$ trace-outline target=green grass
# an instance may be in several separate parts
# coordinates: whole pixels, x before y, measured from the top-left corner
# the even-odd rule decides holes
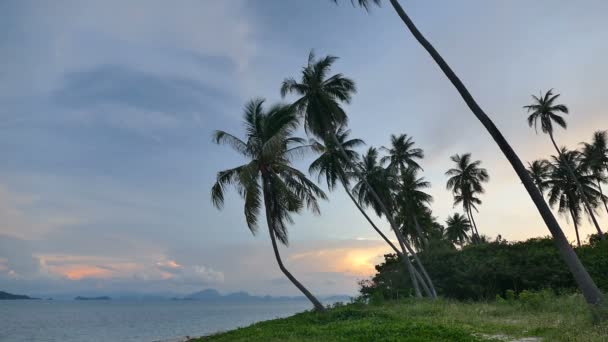
[[[395,302],[386,302],[375,305],[351,304],[335,307],[324,313],[305,312],[286,318],[261,322],[250,326],[197,339],[192,341],[478,341],[499,340],[498,335],[507,341],[525,337],[536,337],[546,341],[608,341],[608,323],[594,324],[583,300],[580,295],[555,296],[533,295],[521,300],[503,301],[488,303],[466,303],[447,300],[407,300]]]

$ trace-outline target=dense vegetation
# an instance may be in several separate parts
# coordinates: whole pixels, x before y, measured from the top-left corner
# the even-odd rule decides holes
[[[577,288],[574,279],[568,270],[552,240],[547,238],[510,243],[500,240],[494,242],[468,245],[461,250],[450,248],[434,248],[418,254],[430,274],[440,295],[461,300],[492,300],[498,296],[505,298],[515,296],[525,291],[537,291],[547,289],[555,293],[573,293]],[[394,254],[385,255],[385,261],[376,267],[378,273],[370,280],[361,282],[361,292],[364,297],[374,301],[379,298],[396,299],[411,295],[414,291],[408,276],[403,273]],[[576,248],[577,254],[600,288],[604,291],[608,291],[608,243],[603,240]]]
[[[518,338],[528,337],[530,341],[573,341],[596,342],[605,341],[608,334],[608,323],[592,325],[581,295],[566,295],[557,297],[545,292],[524,294],[518,298],[493,302],[473,302],[465,303],[448,300],[421,300],[409,299],[385,302],[368,305],[358,303],[333,308],[324,313],[305,312],[291,317],[263,322],[239,329],[193,340],[197,342],[210,341],[418,341],[512,341]]]

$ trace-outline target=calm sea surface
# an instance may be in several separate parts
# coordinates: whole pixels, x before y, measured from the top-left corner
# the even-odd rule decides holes
[[[42,341],[52,342],[111,341],[159,341],[186,336],[198,336],[248,325],[258,321],[288,316],[298,312],[311,309],[310,303],[304,300],[282,301],[257,303],[229,304],[204,303],[195,301],[127,301],[121,300],[99,301],[70,301],[22,300],[12,301],[2,300],[0,304],[0,342],[23,341],[35,342]]]

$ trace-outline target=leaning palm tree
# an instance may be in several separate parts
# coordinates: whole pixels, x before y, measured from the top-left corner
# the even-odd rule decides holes
[[[467,153],[462,155],[455,154],[450,158],[457,166],[450,169],[444,174],[449,177],[446,186],[448,190],[451,190],[454,196],[454,205],[461,204],[465,213],[466,213],[473,225],[474,234],[472,234],[474,240],[480,237],[474,218],[472,209],[477,210],[477,205],[481,204],[481,200],[475,194],[484,194],[484,189],[482,183],[489,181],[488,171],[484,168],[480,167],[482,161],[471,161],[471,154]]]
[[[410,32],[418,42],[429,54],[456,89],[473,114],[486,129],[514,169],[532,200],[554,239],[556,246],[578,285],[588,304],[592,305],[592,310],[597,316],[608,317],[608,305],[602,303],[603,295],[573,250],[555,217],[531,178],[521,160],[504,136],[480,106],[460,79],[435,48],[419,30],[400,4],[398,0],[389,0],[394,10]],[[381,0],[350,0],[354,5],[355,1],[360,6],[367,9],[373,4],[380,5]],[[335,3],[339,0],[331,0]]]
[[[305,140],[292,136],[298,124],[298,117],[291,106],[275,105],[265,111],[263,107],[264,100],[258,99],[249,102],[245,107],[244,118],[246,139],[242,140],[232,134],[222,131],[215,131],[213,139],[215,143],[228,145],[248,160],[246,164],[230,169],[218,172],[216,182],[211,189],[211,197],[214,205],[219,209],[223,208],[225,187],[233,185],[244,200],[244,211],[246,222],[251,232],[255,234],[258,228],[258,221],[262,205],[265,210],[265,215],[275,257],[281,271],[313,304],[316,310],[323,311],[324,307],[285,267],[281,258],[277,244],[277,239],[281,243],[287,245],[288,241],[287,225],[293,222],[291,215],[299,212],[306,206],[315,213],[319,213],[317,198],[326,199],[325,194],[301,172],[291,166],[291,159],[310,147],[303,145]]]
[[[312,174],[317,174],[319,182],[324,178],[330,191],[334,189],[339,181],[340,182],[348,196],[373,228],[393,250],[405,264],[408,273],[411,267],[411,263],[408,263],[409,259],[405,254],[392,243],[367,214],[361,204],[354,197],[349,186],[350,180],[353,174],[349,165],[355,165],[359,157],[357,152],[352,149],[365,143],[360,139],[348,139],[350,131],[341,126],[335,134],[341,146],[351,163],[348,163],[344,160],[343,155],[334,145],[333,141],[329,140],[324,144],[314,139],[310,139],[314,150],[321,154],[319,157],[310,164],[309,171]],[[416,277],[421,278],[416,272]]]
[[[389,162],[388,167],[396,169],[399,173],[403,173],[407,168],[422,169],[416,160],[424,158],[424,153],[422,149],[414,147],[415,143],[411,137],[409,137],[405,134],[399,135],[391,135],[391,143],[390,147],[382,147],[381,149],[389,154],[381,159],[382,163]]]
[[[608,131],[596,131],[593,136],[592,143],[583,143],[583,159],[582,161],[586,168],[594,175],[598,189],[602,198],[603,203],[607,213],[608,213],[608,205],[605,196],[603,195],[602,184],[608,180],[608,175],[605,173],[608,172]]]
[[[581,154],[577,151],[569,151],[563,148],[559,156],[552,156],[552,170],[547,180],[549,205],[558,207],[558,212],[564,215],[569,215],[572,219],[575,229],[578,247],[581,247],[579,232],[579,226],[582,215],[582,201],[581,188],[587,198],[591,199],[592,210],[599,205],[599,192],[595,187],[595,182],[594,175],[587,173],[584,165],[581,161]],[[572,179],[573,173],[577,180]],[[585,211],[590,214],[586,206]]]
[[[429,242],[427,237],[420,224],[420,220],[424,217],[427,212],[428,206],[433,201],[433,197],[424,191],[430,187],[430,183],[423,178],[417,176],[417,168],[412,166],[402,170],[395,191],[395,202],[398,208],[397,217],[396,221],[404,226],[411,226],[415,228],[415,232],[410,232],[409,236],[413,236],[418,245],[428,247]]]
[[[563,104],[555,103],[561,94],[553,94],[552,88],[543,95],[538,96],[532,95],[533,103],[523,107],[530,113],[527,120],[530,127],[534,127],[536,131],[539,121],[541,126],[541,131],[549,136],[552,143],[559,157],[563,157],[562,152],[555,141],[553,123],[565,129],[567,128],[567,124],[564,118],[559,114],[569,114],[568,107]],[[571,178],[577,187],[584,205],[598,233],[602,239],[606,239],[601,229],[590,204],[590,199],[588,198],[578,182],[578,178],[575,176],[574,171],[570,167],[569,163],[565,162],[564,165],[567,171],[571,173]]]
[[[446,221],[446,234],[449,240],[453,243],[458,245],[462,248],[465,243],[469,241],[468,232],[471,228],[470,222],[465,216],[458,213],[454,213],[453,215],[448,217]]]
[[[307,65],[302,69],[301,77],[299,81],[294,78],[286,78],[281,87],[281,94],[283,98],[288,94],[293,93],[300,97],[292,104],[303,117],[305,131],[325,141],[332,140],[357,178],[361,180],[362,176],[358,168],[354,166],[341,146],[335,134],[337,128],[346,124],[347,116],[340,103],[349,103],[356,90],[355,82],[339,73],[328,77],[332,65],[338,58],[330,55],[317,60],[313,52],[310,52]],[[377,206],[386,217],[396,235],[404,255],[409,251],[413,252],[412,248],[401,237],[397,226],[393,220],[393,216],[374,188],[367,186],[368,190]],[[423,274],[428,275],[422,264],[417,260]],[[428,282],[431,283],[430,278],[426,277]],[[409,274],[414,278],[413,272]]]
[[[541,160],[536,160],[531,163],[528,163],[528,171],[531,178],[533,179],[534,183],[542,194],[547,188],[546,182],[550,174],[552,165],[546,160],[540,159]]]
[[[394,212],[393,190],[398,181],[398,177],[394,170],[382,167],[379,161],[378,149],[370,147],[355,167],[359,171],[357,181],[353,187],[353,191],[360,204],[365,207],[371,207],[375,212],[379,216],[385,215],[385,208],[390,214]],[[409,252],[416,258],[416,254],[411,247],[399,229],[393,229],[396,235],[402,250],[402,254],[406,257],[406,261],[416,296],[421,297],[418,281],[416,279],[415,271],[409,262],[409,257],[407,257],[407,251],[404,246],[410,247]],[[392,216],[387,218],[393,227],[396,223]],[[432,283],[429,278],[425,280],[432,284],[428,287],[433,288]],[[427,273],[422,266],[421,272]],[[436,291],[432,290],[433,294]],[[417,260],[420,266],[419,260]]]

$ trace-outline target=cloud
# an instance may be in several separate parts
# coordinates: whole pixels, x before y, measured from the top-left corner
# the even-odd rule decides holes
[[[101,65],[89,70],[69,72],[65,74],[65,81],[61,89],[57,90],[53,96],[58,103],[69,108],[89,108],[101,105],[119,105],[138,108],[144,110],[178,114],[212,109],[216,110],[219,105],[233,100],[230,95],[193,78],[189,78],[157,74],[117,65]]]

